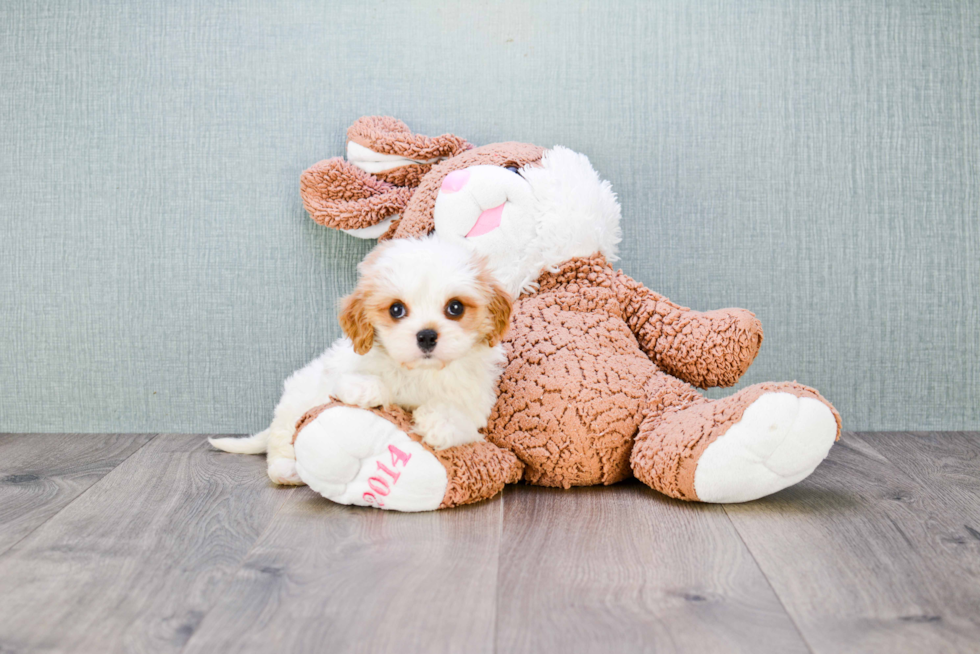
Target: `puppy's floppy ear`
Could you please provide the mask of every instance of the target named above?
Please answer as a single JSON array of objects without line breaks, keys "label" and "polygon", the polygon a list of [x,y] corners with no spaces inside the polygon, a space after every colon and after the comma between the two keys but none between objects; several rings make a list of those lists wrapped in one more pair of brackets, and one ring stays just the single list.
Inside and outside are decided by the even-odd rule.
[{"label": "puppy's floppy ear", "polygon": [[361,289],[356,289],[353,293],[342,299],[340,312],[338,318],[343,331],[347,337],[351,339],[355,353],[359,355],[364,355],[372,348],[374,339],[374,328],[368,317],[366,303],[366,295]]},{"label": "puppy's floppy ear", "polygon": [[486,336],[486,341],[489,346],[493,347],[500,343],[509,328],[512,309],[512,298],[502,285],[498,282],[484,270],[483,274],[488,278],[485,282],[489,291],[488,314],[489,331]]}]

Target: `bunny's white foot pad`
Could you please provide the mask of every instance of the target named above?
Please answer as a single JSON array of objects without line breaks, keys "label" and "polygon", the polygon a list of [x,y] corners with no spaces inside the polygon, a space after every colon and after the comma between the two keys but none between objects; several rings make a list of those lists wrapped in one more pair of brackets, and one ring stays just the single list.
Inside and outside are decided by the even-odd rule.
[{"label": "bunny's white foot pad", "polygon": [[389,421],[373,412],[351,407],[339,406],[325,410],[301,429],[295,441],[296,467],[299,477],[312,489],[331,501],[342,504],[374,507],[407,512],[437,510],[444,498],[448,481],[445,468],[435,456]]},{"label": "bunny's white foot pad", "polygon": [[733,503],[755,500],[797,483],[808,476],[827,455],[837,436],[837,422],[830,408],[821,401],[784,392],[771,392],[762,395],[746,408],[740,421],[734,424],[704,450],[698,461],[694,482],[696,495],[702,502]]}]

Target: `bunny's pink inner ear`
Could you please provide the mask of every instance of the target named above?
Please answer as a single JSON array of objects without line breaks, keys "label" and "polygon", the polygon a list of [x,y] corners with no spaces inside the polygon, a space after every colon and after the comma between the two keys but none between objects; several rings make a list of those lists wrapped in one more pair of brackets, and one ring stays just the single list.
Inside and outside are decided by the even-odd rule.
[{"label": "bunny's pink inner ear", "polygon": [[432,137],[412,133],[405,123],[392,117],[374,116],[360,118],[347,131],[347,157],[349,161],[363,170],[383,180],[399,186],[417,186],[433,164],[473,148],[468,142],[451,134]]},{"label": "bunny's pink inner ear", "polygon": [[415,189],[397,186],[379,179],[340,158],[334,158],[317,163],[301,175],[301,194],[305,208],[317,223],[329,227],[346,230],[357,230],[373,226],[401,213]]}]

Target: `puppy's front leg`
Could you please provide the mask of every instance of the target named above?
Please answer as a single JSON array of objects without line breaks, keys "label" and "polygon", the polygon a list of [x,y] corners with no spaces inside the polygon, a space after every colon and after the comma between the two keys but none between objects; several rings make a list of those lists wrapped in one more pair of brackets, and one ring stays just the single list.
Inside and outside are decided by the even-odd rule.
[{"label": "puppy's front leg", "polygon": [[334,393],[335,397],[344,403],[365,408],[372,408],[386,405],[391,402],[386,388],[379,378],[373,375],[355,374],[344,374],[338,379]]},{"label": "puppy's front leg", "polygon": [[421,405],[413,413],[415,431],[422,437],[423,442],[438,450],[479,441],[483,439],[476,425],[464,412],[452,405],[443,403],[431,403]]}]

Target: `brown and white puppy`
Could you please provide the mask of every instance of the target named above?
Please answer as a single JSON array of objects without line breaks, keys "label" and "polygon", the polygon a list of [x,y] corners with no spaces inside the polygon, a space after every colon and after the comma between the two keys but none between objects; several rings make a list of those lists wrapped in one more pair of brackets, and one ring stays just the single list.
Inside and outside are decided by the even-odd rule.
[{"label": "brown and white puppy", "polygon": [[482,440],[479,429],[483,428],[496,401],[496,384],[506,359],[500,341],[508,327],[512,302],[510,296],[488,271],[483,260],[464,247],[431,238],[390,240],[376,247],[358,267],[359,281],[353,293],[343,299],[339,320],[345,336],[315,360],[289,377],[269,428],[251,437],[211,439],[212,445],[228,452],[251,453],[267,452],[269,477],[278,484],[302,484],[296,472],[292,438],[296,422],[310,409],[335,399],[360,407],[399,406],[413,413],[415,431],[433,448],[440,449]]}]

